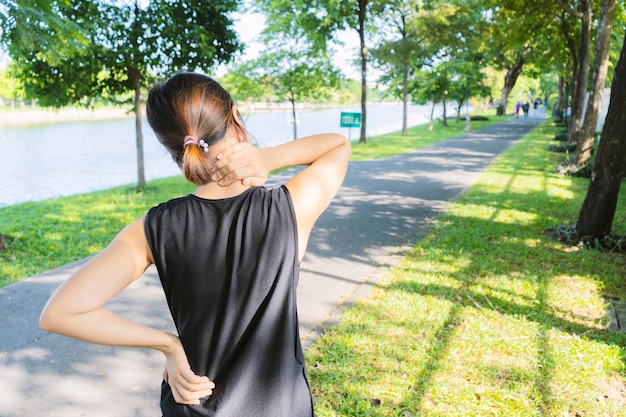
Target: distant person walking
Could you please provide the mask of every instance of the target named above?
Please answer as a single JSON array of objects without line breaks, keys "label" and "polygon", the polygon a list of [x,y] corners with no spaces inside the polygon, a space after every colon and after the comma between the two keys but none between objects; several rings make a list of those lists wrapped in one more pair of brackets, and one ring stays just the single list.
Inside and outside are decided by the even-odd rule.
[{"label": "distant person walking", "polygon": [[[295,291],[299,273],[299,263],[304,255],[310,233],[316,220],[331,202],[343,181],[350,156],[350,144],[342,135],[320,134],[268,148],[257,148],[249,144],[247,133],[229,94],[212,78],[192,73],[179,73],[150,90],[147,105],[147,118],[157,137],[180,167],[188,180],[198,186],[195,193],[160,204],[121,231],[108,247],[72,275],[52,296],[41,314],[41,328],[92,343],[156,349],[165,354],[165,368],[161,396],[161,409],[164,417],[209,416],[309,417],[314,415],[311,392],[308,384],[298,332]],[[139,325],[112,313],[102,306],[138,278],[151,263],[156,265],[178,335]],[[280,186],[271,190],[262,186],[270,170],[295,165],[307,166]]]}]

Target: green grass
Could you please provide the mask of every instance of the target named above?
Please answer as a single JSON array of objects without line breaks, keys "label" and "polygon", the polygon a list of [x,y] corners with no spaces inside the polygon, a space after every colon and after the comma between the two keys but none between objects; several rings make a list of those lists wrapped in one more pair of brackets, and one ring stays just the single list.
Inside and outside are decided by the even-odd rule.
[{"label": "green grass", "polygon": [[[560,223],[575,223],[589,180],[558,175],[553,173],[562,156],[546,151],[556,130],[548,121],[500,157],[462,198],[452,204],[428,235],[417,242],[411,252],[383,280],[372,296],[343,313],[340,324],[330,329],[306,354],[318,416],[439,416],[443,417],[464,416],[626,416],[626,334],[607,331],[604,294],[626,300],[626,256],[562,246],[547,236],[545,229]],[[621,195],[614,224],[615,232],[626,233],[626,198]]]},{"label": "green grass", "polygon": [[151,181],[144,190],[138,190],[136,186],[123,186],[108,190],[69,197],[53,199],[39,202],[32,202],[0,208],[0,230],[4,235],[8,235],[7,250],[0,252],[0,286],[6,285],[32,275],[40,273],[95,254],[102,250],[124,226],[143,215],[149,208],[163,201],[189,193],[196,189],[184,180],[182,176]]},{"label": "green grass", "polygon": [[[428,146],[443,140],[462,135],[464,134],[464,121],[456,123],[455,119],[449,119],[447,127],[442,126],[440,121],[434,123],[433,130],[429,130],[429,124],[415,126],[408,129],[407,136],[402,136],[400,132],[395,132],[370,138],[363,144],[353,141],[352,156],[352,160],[368,160],[384,158]],[[496,123],[501,122],[504,118],[490,117],[489,120],[482,121],[471,121],[471,129],[474,131]]]},{"label": "green grass", "polygon": [[[0,208],[0,233],[7,236],[6,251],[0,251],[0,287],[95,254],[102,250],[125,225],[141,216],[151,207],[161,202],[192,192],[195,188],[186,182],[181,176],[151,181],[145,190],[139,190],[133,185],[119,187],[105,191],[23,204]],[[396,154],[428,145],[463,133],[463,123],[455,123],[452,119],[446,129],[437,123],[433,131],[429,131],[427,126],[420,126],[410,129],[410,135],[405,137],[396,133],[379,137],[370,138],[366,144],[355,146],[355,157],[371,159]],[[487,122],[472,122],[473,130],[501,120],[495,118]]]}]

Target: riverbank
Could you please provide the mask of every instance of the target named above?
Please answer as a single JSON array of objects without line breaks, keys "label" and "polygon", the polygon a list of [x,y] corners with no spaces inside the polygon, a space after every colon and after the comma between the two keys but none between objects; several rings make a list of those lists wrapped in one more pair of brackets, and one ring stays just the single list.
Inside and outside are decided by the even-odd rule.
[{"label": "riverbank", "polygon": [[[134,114],[130,107],[102,107],[95,109],[89,109],[77,107],[70,107],[59,109],[31,108],[27,107],[17,108],[0,108],[0,127],[25,127],[46,124],[93,121],[113,120],[134,118]],[[267,103],[263,102],[255,103],[246,102],[238,106],[242,115],[247,115],[268,112],[291,112],[291,103]],[[348,104],[321,104],[299,103],[296,106],[296,112],[329,109],[337,107],[351,107],[358,106],[358,103]],[[371,106],[396,106],[402,103],[394,101],[385,102],[367,103]]]},{"label": "riverbank", "polygon": [[[49,124],[79,122],[130,119],[134,118],[134,112],[128,107],[104,107],[95,109],[91,109],[72,107],[56,109],[32,108],[24,107],[26,108],[15,109],[5,108],[0,110],[0,127],[28,127]],[[280,103],[245,103],[241,108],[242,113],[249,114],[261,112],[276,111],[286,111],[291,109],[290,104]],[[297,106],[297,111],[301,111],[319,109],[329,108],[334,106],[312,106],[305,103]]]},{"label": "riverbank", "polygon": [[126,119],[134,117],[134,114],[126,108],[111,107],[111,108],[88,109],[82,108],[44,109],[37,108],[35,109],[4,109],[0,110],[0,127],[4,126],[9,127],[32,126],[44,124],[91,121]]}]

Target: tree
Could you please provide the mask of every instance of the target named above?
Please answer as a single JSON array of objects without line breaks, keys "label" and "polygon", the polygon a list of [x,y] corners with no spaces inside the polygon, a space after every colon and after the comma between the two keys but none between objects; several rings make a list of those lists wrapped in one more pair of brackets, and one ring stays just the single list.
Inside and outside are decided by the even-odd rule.
[{"label": "tree", "polygon": [[365,25],[367,14],[368,0],[358,0],[358,25],[357,30],[359,34],[360,43],[361,71],[361,127],[359,143],[366,143],[366,137],[367,89],[367,60],[368,56],[365,39]]},{"label": "tree", "polygon": [[611,89],[610,103],[601,136],[598,151],[592,171],[590,184],[576,224],[576,233],[579,238],[602,238],[610,234],[622,179],[626,171],[626,107],[626,55],[626,35],[625,35],[619,60],[615,69]]},{"label": "tree", "polygon": [[334,40],[339,32],[346,29],[358,30],[360,42],[359,50],[361,69],[361,129],[359,143],[366,143],[367,69],[368,51],[366,44],[366,26],[368,15],[369,0],[348,1],[326,0],[257,0],[256,5],[259,11],[265,14],[267,18],[267,27],[264,32],[268,36],[284,34],[296,39],[306,39],[310,41],[313,49],[325,55],[328,53],[328,43]]},{"label": "tree", "polygon": [[[486,49],[490,51],[490,63],[497,69],[504,71],[504,78],[500,94],[500,98],[496,112],[499,117],[506,114],[510,95],[527,63],[532,56],[540,39],[536,34],[545,29],[545,17],[550,10],[549,1],[510,1],[504,0],[503,4],[499,2],[491,6],[490,31]],[[527,12],[533,9],[533,13]]]},{"label": "tree", "polygon": [[578,133],[578,137],[575,140],[576,145],[575,160],[575,165],[581,165],[587,163],[591,157],[593,144],[595,139],[596,127],[607,76],[609,60],[609,54],[611,34],[615,12],[615,0],[602,0],[601,12],[596,37],[595,56],[592,83],[592,88],[587,103],[583,125]]},{"label": "tree", "polygon": [[450,86],[450,79],[449,75],[446,71],[446,65],[442,64],[434,67],[429,67],[415,73],[413,82],[411,86],[411,93],[418,103],[432,102],[429,129],[433,131],[434,125],[434,112],[436,104],[441,102],[443,107],[442,118],[442,125],[447,127],[446,100]]},{"label": "tree", "polygon": [[[516,53],[512,61],[507,68],[501,93],[500,101],[497,110],[497,115],[502,116],[506,114],[506,110],[510,93],[516,83],[518,78],[522,71],[527,55],[532,51],[528,48],[524,47]],[[504,60],[505,55],[501,54],[500,58]]]},{"label": "tree", "polygon": [[376,48],[371,51],[372,58],[384,72],[381,80],[389,85],[389,93],[399,98],[403,101],[402,135],[406,137],[408,128],[407,123],[409,95],[409,76],[414,70],[419,70],[428,56],[425,47],[427,39],[424,28],[420,25],[417,17],[422,1],[414,0],[395,0],[395,1],[374,2],[373,6],[380,9],[377,14],[380,15],[380,27],[385,28],[379,36],[383,37]]},{"label": "tree", "polygon": [[578,65],[575,69],[574,86],[572,97],[571,112],[569,123],[569,137],[568,142],[573,143],[578,137],[578,132],[580,128],[588,80],[590,56],[590,51],[592,28],[593,0],[580,0],[577,5],[577,9],[564,4],[562,0],[557,0],[557,2],[566,13],[580,20],[581,26],[580,36],[578,42]]},{"label": "tree", "polygon": [[287,99],[291,105],[293,128],[293,140],[298,139],[297,124],[296,104],[306,99],[316,99],[328,96],[331,90],[338,87],[341,77],[328,58],[302,48],[296,41],[280,37],[269,44],[266,51],[256,60],[250,63],[248,67],[254,78],[259,84],[269,87],[279,99]]},{"label": "tree", "polygon": [[0,99],[10,103],[11,107],[13,107],[16,99],[21,97],[22,93],[17,87],[14,80],[9,77],[9,70],[0,70]]},{"label": "tree", "polygon": [[274,94],[270,86],[260,81],[256,72],[258,69],[258,65],[256,61],[250,60],[233,65],[225,75],[220,78],[219,82],[231,95],[235,103],[249,102],[251,104],[260,101],[274,99]]},{"label": "tree", "polygon": [[111,100],[133,91],[133,108],[136,117],[137,171],[137,187],[145,186],[141,108],[141,92],[156,78],[164,77],[178,70],[209,70],[218,63],[227,62],[240,47],[229,13],[237,10],[239,0],[152,0],[145,5],[137,1],[27,0],[5,0],[6,12],[2,20],[2,43],[6,45],[16,69],[15,75],[23,87],[27,97],[36,97],[43,106],[58,107],[72,103],[92,104],[94,99],[105,98]]}]

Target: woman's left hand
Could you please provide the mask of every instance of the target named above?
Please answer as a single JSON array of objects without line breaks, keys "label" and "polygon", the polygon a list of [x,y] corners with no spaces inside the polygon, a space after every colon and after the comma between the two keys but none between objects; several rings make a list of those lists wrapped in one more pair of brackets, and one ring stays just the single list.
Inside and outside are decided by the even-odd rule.
[{"label": "woman's left hand", "polygon": [[163,375],[164,379],[170,386],[173,395],[176,402],[182,404],[199,405],[201,399],[209,397],[216,385],[206,376],[197,375],[192,371],[180,340],[176,337],[172,335],[173,340],[172,344],[164,353],[166,356],[166,365]]},{"label": "woman's left hand", "polygon": [[237,181],[241,181],[243,185],[260,186],[264,184],[269,174],[269,170],[265,166],[262,156],[263,150],[249,143],[241,143],[232,144],[216,154],[216,171],[212,178],[213,181],[217,181],[220,186],[227,186]]}]

